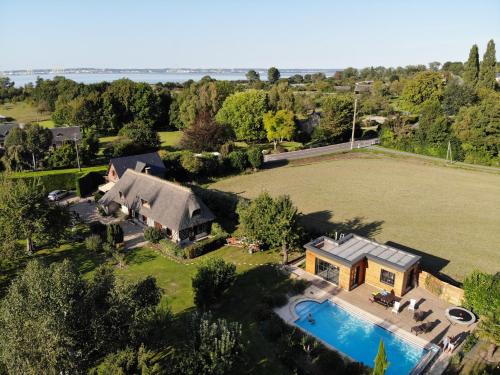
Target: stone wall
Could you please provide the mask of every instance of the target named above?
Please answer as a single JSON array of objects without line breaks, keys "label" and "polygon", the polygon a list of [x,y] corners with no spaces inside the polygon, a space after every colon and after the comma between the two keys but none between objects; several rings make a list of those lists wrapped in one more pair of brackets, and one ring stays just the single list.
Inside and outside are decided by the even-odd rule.
[{"label": "stone wall", "polygon": [[425,271],[421,271],[419,275],[419,286],[437,296],[441,299],[452,304],[460,306],[462,302],[464,295],[463,289],[457,287],[447,283],[439,279],[433,275]]}]

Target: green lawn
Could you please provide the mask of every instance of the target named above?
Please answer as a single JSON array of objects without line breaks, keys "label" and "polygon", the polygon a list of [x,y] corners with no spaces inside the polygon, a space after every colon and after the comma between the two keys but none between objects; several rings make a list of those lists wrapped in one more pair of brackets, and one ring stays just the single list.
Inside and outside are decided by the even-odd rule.
[{"label": "green lawn", "polygon": [[[9,173],[9,177],[14,178],[37,177],[52,175],[66,174],[73,173],[79,173],[79,168],[70,168],[68,169],[46,170],[32,172],[32,171],[15,172],[10,174]],[[99,165],[101,166],[83,167],[81,169],[81,173],[89,172],[91,171],[98,172],[107,171],[107,165]]]},{"label": "green lawn", "polygon": [[286,166],[262,171],[254,174],[236,176],[214,183],[210,187],[225,191],[234,192],[246,197],[254,197],[265,189],[274,195],[288,193],[304,215],[303,222],[307,227],[320,233],[335,231],[348,232],[352,231],[369,236],[380,242],[412,251],[423,256],[424,267],[434,271],[440,271],[460,281],[475,267],[487,272],[496,273],[500,267],[500,174],[449,167],[424,160],[378,153],[363,152],[338,155],[315,159],[296,161]]},{"label": "green lawn", "polygon": [[[182,136],[182,131],[161,131],[163,132],[158,132],[160,137],[161,143],[162,148],[167,148],[173,149],[178,148],[179,143]],[[116,140],[119,136],[108,136],[104,137],[100,137],[99,140],[101,144],[101,147],[105,147],[107,143],[108,144]]]},{"label": "green lawn", "polygon": [[48,120],[40,121],[39,124],[40,125],[45,128],[54,128],[55,126],[55,124],[52,119],[51,121],[50,119]]},{"label": "green lawn", "polygon": [[0,115],[11,117],[18,122],[23,123],[35,122],[38,121],[46,123],[46,120],[50,120],[51,113],[39,113],[36,107],[26,102],[20,102],[16,103],[7,103],[0,105]]}]

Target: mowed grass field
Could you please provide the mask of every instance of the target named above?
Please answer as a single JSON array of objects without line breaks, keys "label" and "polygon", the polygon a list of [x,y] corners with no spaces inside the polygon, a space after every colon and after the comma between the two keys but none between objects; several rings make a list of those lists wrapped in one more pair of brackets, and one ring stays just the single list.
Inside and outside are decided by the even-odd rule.
[{"label": "mowed grass field", "polygon": [[0,115],[2,115],[13,118],[16,121],[22,123],[36,122],[37,121],[41,122],[43,126],[48,127],[53,127],[53,123],[50,119],[51,113],[42,113],[38,112],[36,107],[26,102],[20,102],[18,103],[6,103],[0,105]]},{"label": "mowed grass field", "polygon": [[500,269],[500,174],[449,167],[418,159],[367,152],[336,155],[326,160],[305,159],[283,167],[265,170],[253,174],[237,176],[216,182],[211,188],[233,192],[246,197],[255,197],[262,191],[267,191],[274,195],[289,194],[304,215],[303,222],[307,227],[321,233],[353,231],[370,237],[377,241],[414,252],[424,257],[423,266],[435,272],[439,271],[461,282],[466,274],[476,268],[493,273]]}]

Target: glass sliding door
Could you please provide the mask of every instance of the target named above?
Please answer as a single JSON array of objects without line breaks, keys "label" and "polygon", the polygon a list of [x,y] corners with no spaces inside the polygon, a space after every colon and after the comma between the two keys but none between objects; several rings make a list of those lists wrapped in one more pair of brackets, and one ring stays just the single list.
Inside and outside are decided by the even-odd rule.
[{"label": "glass sliding door", "polygon": [[322,260],[318,258],[316,258],[316,274],[324,279],[337,285],[339,285],[339,276],[340,272],[339,267],[336,266],[332,264]]}]

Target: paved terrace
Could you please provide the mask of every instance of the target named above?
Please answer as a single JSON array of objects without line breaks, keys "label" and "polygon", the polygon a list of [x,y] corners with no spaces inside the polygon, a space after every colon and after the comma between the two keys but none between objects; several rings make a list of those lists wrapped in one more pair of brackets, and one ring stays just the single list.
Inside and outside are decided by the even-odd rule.
[{"label": "paved terrace", "polygon": [[[311,299],[321,301],[328,299],[332,300],[341,306],[362,316],[366,319],[396,333],[400,336],[421,346],[438,345],[445,336],[460,337],[461,344],[468,333],[474,329],[476,324],[468,326],[452,324],[448,321],[445,315],[445,310],[453,305],[446,302],[422,288],[415,288],[401,298],[401,306],[399,314],[391,312],[392,308],[386,308],[379,304],[370,302],[369,297],[378,289],[367,284],[363,284],[351,291],[345,291],[328,282],[297,267],[292,267],[292,276],[310,281],[311,284],[302,295],[293,297],[289,303],[276,311],[287,323],[293,323],[297,318],[293,309],[296,302],[302,299]],[[448,363],[450,354],[442,354],[427,373],[440,375]],[[412,313],[408,309],[410,299],[415,299],[417,309],[428,313],[422,322],[414,322]],[[434,322],[434,326],[431,332],[416,335],[410,331],[412,327],[424,322]]]}]

